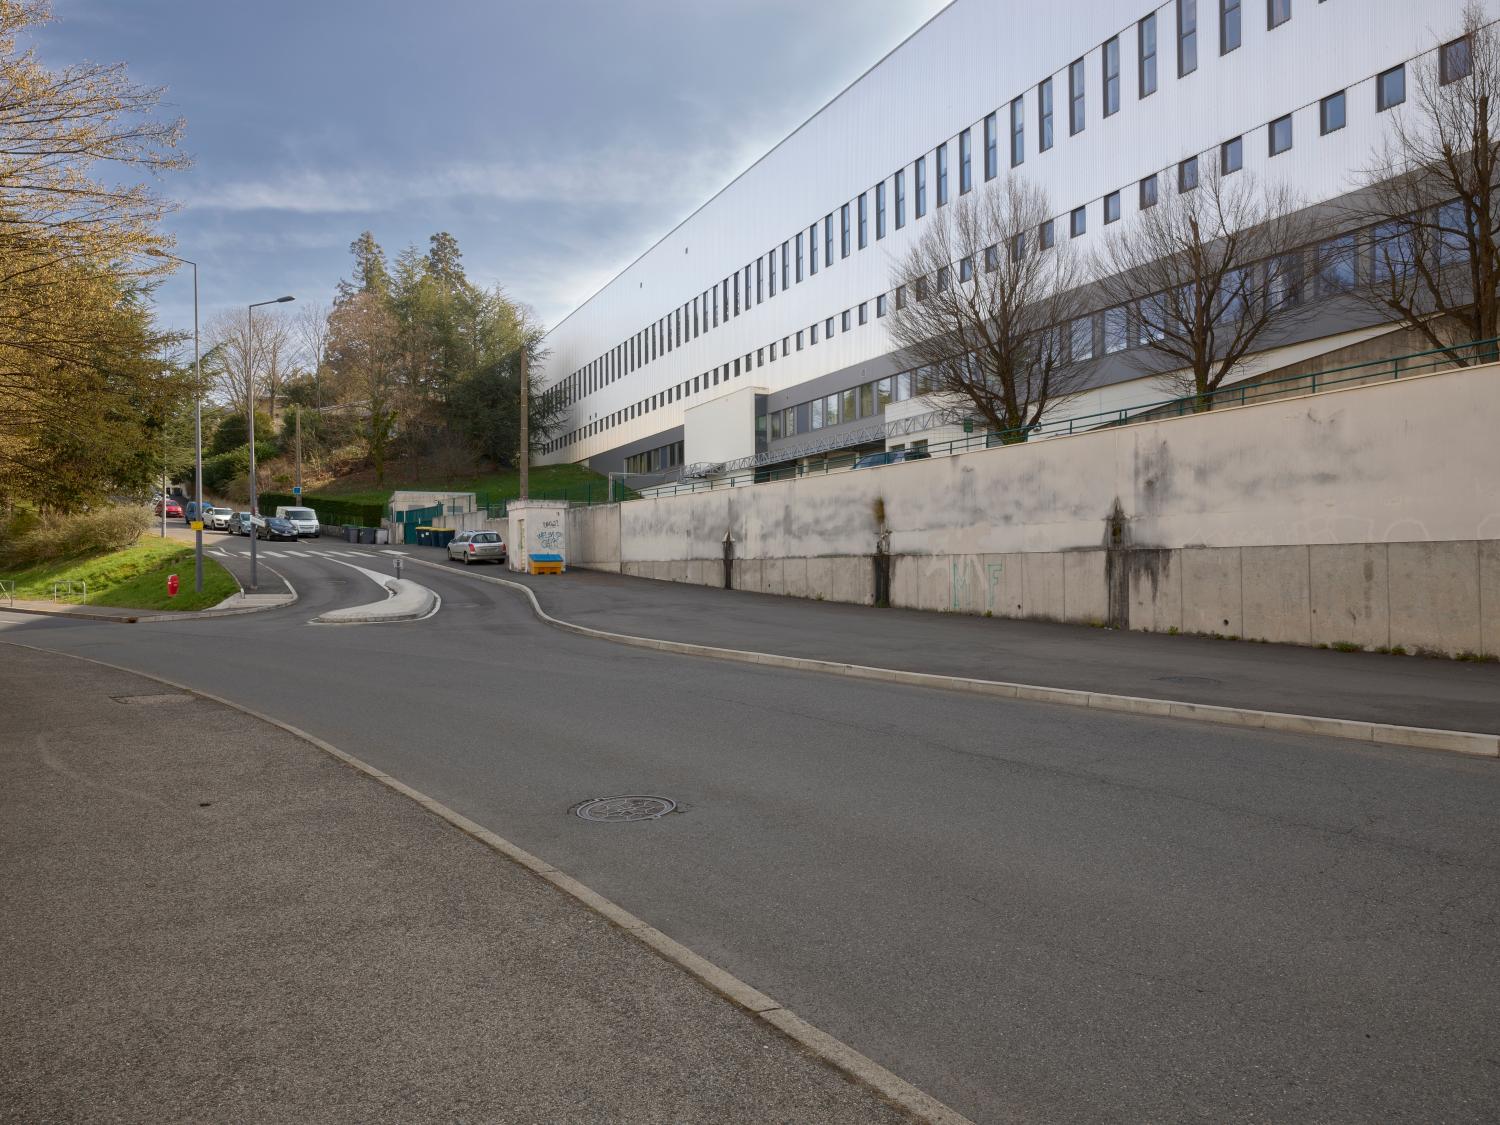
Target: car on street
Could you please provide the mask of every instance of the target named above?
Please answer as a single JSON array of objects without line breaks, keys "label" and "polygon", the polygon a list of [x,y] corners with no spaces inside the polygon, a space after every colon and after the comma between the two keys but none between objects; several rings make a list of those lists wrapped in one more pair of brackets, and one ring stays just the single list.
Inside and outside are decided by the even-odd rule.
[{"label": "car on street", "polygon": [[291,523],[300,535],[316,538],[320,537],[320,523],[316,511],[307,507],[289,507],[283,506],[276,509],[275,516],[286,520]]},{"label": "car on street", "polygon": [[253,516],[249,511],[234,512],[228,520],[227,527],[229,534],[250,536],[253,526]]},{"label": "car on street", "polygon": [[225,507],[211,507],[206,505],[204,509],[203,520],[206,528],[214,530],[227,530],[231,519],[235,514],[232,509]]},{"label": "car on street", "polygon": [[295,541],[298,537],[298,530],[290,521],[283,518],[273,516],[264,519],[256,530],[257,537],[264,540],[288,540]]},{"label": "car on street", "polygon": [[454,536],[447,546],[449,560],[461,560],[467,565],[475,562],[492,561],[502,563],[507,562],[507,551],[505,543],[499,534],[493,531],[461,531]]},{"label": "car on street", "polygon": [[924,459],[930,459],[931,455],[925,448],[890,450],[868,454],[861,457],[853,464],[853,469],[859,469],[899,463]]},{"label": "car on street", "polygon": [[155,509],[155,513],[158,517],[164,514],[168,517],[172,517],[181,518],[183,514],[181,506],[177,500],[170,498],[163,500],[158,500]]}]

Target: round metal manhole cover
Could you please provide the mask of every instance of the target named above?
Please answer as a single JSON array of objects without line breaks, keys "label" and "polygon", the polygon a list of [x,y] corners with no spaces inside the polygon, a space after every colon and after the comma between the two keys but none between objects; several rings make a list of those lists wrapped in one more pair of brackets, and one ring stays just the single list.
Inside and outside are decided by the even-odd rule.
[{"label": "round metal manhole cover", "polygon": [[659,818],[677,809],[675,802],[663,797],[650,795],[620,795],[590,799],[574,807],[577,816],[588,821],[609,823],[639,821]]}]

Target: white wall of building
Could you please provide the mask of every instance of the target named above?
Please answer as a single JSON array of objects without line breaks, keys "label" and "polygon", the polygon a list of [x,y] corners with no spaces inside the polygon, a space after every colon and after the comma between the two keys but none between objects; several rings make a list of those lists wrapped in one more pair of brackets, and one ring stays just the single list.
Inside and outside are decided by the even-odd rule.
[{"label": "white wall of building", "polygon": [[[997,110],[1000,175],[1009,172],[1009,103],[1024,98],[1025,162],[1017,171],[1047,188],[1058,216],[1088,206],[1087,249],[1103,240],[1102,197],[1120,189],[1127,224],[1135,213],[1137,181],[1196,153],[1216,155],[1222,141],[1243,135],[1246,170],[1260,179],[1290,182],[1309,204],[1349,192],[1391,119],[1376,112],[1375,74],[1428,52],[1456,32],[1465,0],[1294,0],[1292,20],[1268,30],[1264,3],[1242,4],[1243,46],[1220,56],[1217,0],[1199,0],[1198,70],[1179,79],[1176,61],[1176,0],[1157,6],[1125,0],[1077,0],[1039,12],[1015,2],[957,0],[647,252],[548,334],[545,380],[554,384],[756,260],[818,223],[820,271],[574,403],[567,431],[651,397],[870,301],[870,322],[740,375],[773,392],[884,354],[892,349],[872,302],[894,286],[894,267],[937,210],[933,148],[948,145],[951,198],[959,195],[958,133],[972,127],[975,189],[984,185],[984,116]],[[739,389],[723,381],[551,454],[546,460],[577,461],[683,424],[689,407]],[[829,265],[822,260],[822,220],[848,203],[870,191],[869,246]],[[1139,98],[1137,22],[1154,11],[1157,19],[1158,91]],[[1114,35],[1120,36],[1121,108],[1109,118],[1102,116],[1102,47]],[[1068,132],[1068,63],[1085,59],[1086,127],[1077,137]],[[1055,143],[1050,152],[1037,151],[1037,84],[1053,78]],[[1347,127],[1319,136],[1319,101],[1339,89],[1347,90]],[[1294,116],[1294,147],[1275,158],[1268,156],[1267,123],[1289,112]],[[912,162],[926,157],[929,219],[915,219]],[[893,172],[906,169],[906,228],[894,230]],[[874,187],[886,182],[889,227],[885,239],[875,239]]]}]

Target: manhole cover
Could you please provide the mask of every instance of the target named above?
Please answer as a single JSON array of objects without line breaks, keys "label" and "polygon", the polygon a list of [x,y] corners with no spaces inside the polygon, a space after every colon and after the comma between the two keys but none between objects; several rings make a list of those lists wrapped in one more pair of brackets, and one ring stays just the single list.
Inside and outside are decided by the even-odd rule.
[{"label": "manhole cover", "polygon": [[129,705],[152,705],[190,703],[195,698],[191,695],[178,693],[159,693],[155,694],[124,695],[110,697],[116,702]]},{"label": "manhole cover", "polygon": [[1186,685],[1207,686],[1219,685],[1223,681],[1210,677],[1187,675],[1169,675],[1155,678],[1159,681]]},{"label": "manhole cover", "polygon": [[674,811],[676,807],[675,802],[663,797],[648,795],[621,795],[608,797],[595,798],[575,806],[573,811],[582,819],[595,822],[622,822],[655,819]]}]

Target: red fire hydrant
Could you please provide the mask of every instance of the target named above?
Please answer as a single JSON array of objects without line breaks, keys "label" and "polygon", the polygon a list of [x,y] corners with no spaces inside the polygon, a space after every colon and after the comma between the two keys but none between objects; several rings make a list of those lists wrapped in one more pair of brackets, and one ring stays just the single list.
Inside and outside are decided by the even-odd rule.
[{"label": "red fire hydrant", "polygon": [[169,596],[173,597],[177,596],[179,588],[179,578],[177,574],[170,574],[167,580],[167,591]]}]

